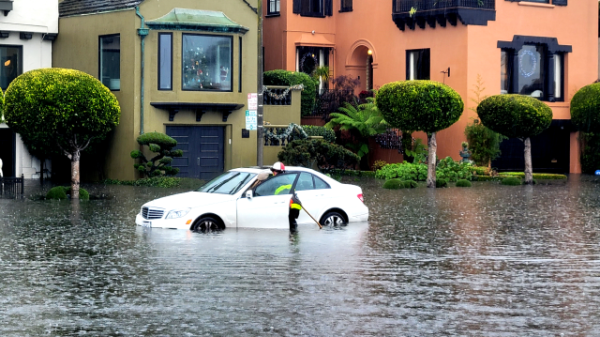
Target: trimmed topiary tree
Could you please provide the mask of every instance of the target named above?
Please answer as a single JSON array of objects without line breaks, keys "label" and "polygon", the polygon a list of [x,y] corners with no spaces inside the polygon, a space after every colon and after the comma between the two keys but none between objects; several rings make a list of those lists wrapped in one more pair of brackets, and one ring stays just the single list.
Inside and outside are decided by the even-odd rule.
[{"label": "trimmed topiary tree", "polygon": [[465,179],[460,179],[456,182],[456,186],[459,187],[471,187],[472,185],[470,181]]},{"label": "trimmed topiary tree", "polygon": [[55,68],[31,70],[13,80],[6,92],[5,117],[8,125],[20,135],[26,145],[37,144],[39,152],[49,153],[57,149],[71,160],[71,175],[72,199],[79,199],[80,172],[79,168],[81,153],[94,143],[102,141],[106,136],[119,122],[121,112],[117,99],[102,83],[92,76],[78,70]]},{"label": "trimmed topiary tree", "polygon": [[581,88],[573,97],[571,101],[571,121],[582,134],[581,137],[584,141],[584,146],[581,159],[582,169],[584,173],[591,173],[600,168],[600,83],[595,83]]},{"label": "trimmed topiary tree", "polygon": [[308,115],[312,114],[315,102],[316,94],[316,87],[315,80],[305,73],[288,71],[279,69],[280,70],[273,70],[264,72],[264,85],[294,86],[293,85],[303,84],[304,88],[301,93],[301,112],[302,116]]},{"label": "trimmed topiary tree", "polygon": [[545,130],[550,126],[552,119],[552,111],[548,105],[533,97],[514,94],[504,94],[489,97],[482,101],[477,108],[477,112],[483,125],[509,138],[518,138],[524,141],[525,177],[525,184],[533,184],[531,152],[531,142],[530,138],[539,134]]},{"label": "trimmed topiary tree", "polygon": [[508,177],[503,179],[502,178],[501,183],[502,185],[506,185],[513,186],[520,185],[522,184],[521,179],[520,179],[516,177]]},{"label": "trimmed topiary tree", "polygon": [[386,189],[399,189],[404,187],[403,185],[403,181],[402,181],[399,179],[389,179],[391,180],[387,180],[383,185],[383,188]]},{"label": "trimmed topiary tree", "polygon": [[[68,195],[72,195],[72,188],[69,186],[56,186],[49,190],[46,196],[46,199],[53,200],[64,200],[68,198],[67,194]],[[88,191],[80,187],[79,192],[79,200],[89,200],[90,197]]]},{"label": "trimmed topiary tree", "polygon": [[383,115],[387,123],[392,126],[404,130],[425,131],[428,135],[428,162],[427,187],[436,188],[436,174],[435,170],[437,145],[436,138],[436,132],[448,128],[457,121],[463,113],[464,105],[461,96],[450,87],[438,82],[430,81],[404,81],[388,83],[378,90],[376,98],[376,105]]},{"label": "trimmed topiary tree", "polygon": [[135,150],[130,153],[131,157],[135,159],[140,159],[141,163],[135,163],[134,168],[147,177],[151,177],[167,175],[175,175],[179,172],[179,168],[174,168],[170,166],[174,157],[183,157],[183,150],[172,150],[177,145],[177,141],[171,137],[165,134],[156,132],[150,132],[142,135],[138,136],[137,141],[141,146],[148,146],[150,151],[156,153],[155,156],[148,160],[140,150]]}]

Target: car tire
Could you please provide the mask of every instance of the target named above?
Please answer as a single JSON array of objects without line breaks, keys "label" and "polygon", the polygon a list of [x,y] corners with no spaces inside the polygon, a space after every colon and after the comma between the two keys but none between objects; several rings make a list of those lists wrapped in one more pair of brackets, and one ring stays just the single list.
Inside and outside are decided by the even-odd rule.
[{"label": "car tire", "polygon": [[224,229],[222,223],[221,225],[221,221],[216,218],[212,216],[206,216],[202,217],[193,224],[192,230],[197,231],[205,232],[214,231],[220,231]]},{"label": "car tire", "polygon": [[339,212],[334,211],[330,211],[325,214],[321,219],[321,225],[325,227],[336,227],[345,226],[347,225],[347,221],[345,220],[344,216],[339,213]]}]

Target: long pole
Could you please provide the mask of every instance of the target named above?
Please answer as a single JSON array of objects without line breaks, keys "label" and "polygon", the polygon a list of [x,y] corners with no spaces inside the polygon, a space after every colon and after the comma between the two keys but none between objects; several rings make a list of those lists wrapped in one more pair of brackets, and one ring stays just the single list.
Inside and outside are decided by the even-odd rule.
[{"label": "long pole", "polygon": [[257,62],[257,97],[258,101],[257,112],[257,166],[263,166],[263,145],[264,140],[263,131],[264,133],[263,124],[263,75],[264,71],[263,66],[263,20],[262,13],[263,15],[262,4],[263,0],[258,0],[257,12],[258,20],[258,31],[257,55],[258,53]]}]

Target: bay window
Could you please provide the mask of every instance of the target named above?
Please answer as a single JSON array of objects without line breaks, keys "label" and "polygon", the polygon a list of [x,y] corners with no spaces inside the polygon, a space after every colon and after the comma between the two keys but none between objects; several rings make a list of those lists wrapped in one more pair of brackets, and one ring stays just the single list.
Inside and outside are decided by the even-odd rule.
[{"label": "bay window", "polygon": [[232,50],[232,36],[226,36],[202,35],[194,34],[183,34],[182,55],[182,90],[232,91]]}]

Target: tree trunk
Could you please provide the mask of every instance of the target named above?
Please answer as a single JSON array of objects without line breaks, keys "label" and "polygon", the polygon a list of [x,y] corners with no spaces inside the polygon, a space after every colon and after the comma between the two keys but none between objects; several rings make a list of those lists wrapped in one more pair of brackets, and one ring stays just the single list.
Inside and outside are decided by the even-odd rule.
[{"label": "tree trunk", "polygon": [[71,199],[79,199],[80,176],[80,168],[79,170],[80,162],[80,150],[75,150],[71,157]]},{"label": "tree trunk", "polygon": [[428,137],[428,163],[427,186],[429,188],[436,188],[436,154],[437,148],[436,135],[433,131]]},{"label": "tree trunk", "polygon": [[39,158],[40,162],[40,184],[43,185],[44,179],[44,167],[45,159],[43,158]]},{"label": "tree trunk", "polygon": [[533,184],[532,168],[531,147],[531,141],[529,137],[524,140],[524,147],[525,175],[525,179],[524,184]]}]

